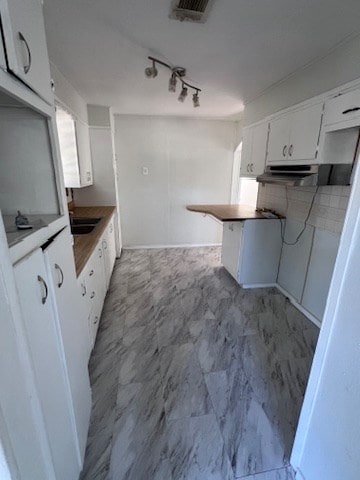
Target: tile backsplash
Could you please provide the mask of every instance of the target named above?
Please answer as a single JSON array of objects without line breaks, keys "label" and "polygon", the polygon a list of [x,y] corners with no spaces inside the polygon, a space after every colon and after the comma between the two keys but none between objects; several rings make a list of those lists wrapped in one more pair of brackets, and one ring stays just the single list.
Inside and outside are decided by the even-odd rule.
[{"label": "tile backsplash", "polygon": [[[272,209],[292,220],[302,222],[306,219],[314,195],[316,191],[316,187],[289,187],[274,185],[260,185],[257,202],[258,207]],[[351,188],[350,186],[324,186],[318,188],[310,216],[308,222],[309,225],[336,233],[340,234],[342,230]]]}]

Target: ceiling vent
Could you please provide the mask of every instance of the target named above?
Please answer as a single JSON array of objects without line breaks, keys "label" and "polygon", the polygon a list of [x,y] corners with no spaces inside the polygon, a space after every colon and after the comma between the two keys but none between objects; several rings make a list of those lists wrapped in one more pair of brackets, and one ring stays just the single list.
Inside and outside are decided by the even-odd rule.
[{"label": "ceiling vent", "polygon": [[171,8],[170,18],[175,19],[181,21],[188,21],[198,23],[205,23],[208,17],[209,11],[212,4],[215,0],[173,0]]}]

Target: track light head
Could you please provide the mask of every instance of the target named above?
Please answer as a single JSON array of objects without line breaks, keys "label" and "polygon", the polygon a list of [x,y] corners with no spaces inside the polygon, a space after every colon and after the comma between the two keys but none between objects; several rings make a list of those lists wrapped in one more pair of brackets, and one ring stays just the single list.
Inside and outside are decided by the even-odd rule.
[{"label": "track light head", "polygon": [[177,80],[175,72],[174,74],[173,72],[169,80],[169,86],[168,88],[169,92],[175,92],[176,90]]},{"label": "track light head", "polygon": [[179,101],[183,103],[184,102],[186,98],[188,93],[188,90],[183,84],[181,92],[178,98]]},{"label": "track light head", "polygon": [[198,91],[195,91],[197,92],[193,94],[193,104],[194,108],[200,107],[200,103],[198,93]]},{"label": "track light head", "polygon": [[156,67],[154,60],[153,63],[152,67],[147,67],[145,70],[145,76],[148,78],[155,78],[157,76],[158,72],[157,68]]}]

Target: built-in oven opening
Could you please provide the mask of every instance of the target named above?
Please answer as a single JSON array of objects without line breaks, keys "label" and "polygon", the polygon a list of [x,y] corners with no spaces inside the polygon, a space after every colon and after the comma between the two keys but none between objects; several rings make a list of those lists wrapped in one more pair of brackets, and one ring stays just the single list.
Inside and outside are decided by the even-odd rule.
[{"label": "built-in oven opening", "polygon": [[[11,246],[22,238],[59,217],[61,212],[55,173],[54,150],[54,138],[51,125],[50,117],[20,102],[6,93],[0,90],[0,208],[6,230],[9,246]],[[28,219],[31,228],[26,229],[24,224],[20,229],[15,224],[15,219],[19,212]]]}]

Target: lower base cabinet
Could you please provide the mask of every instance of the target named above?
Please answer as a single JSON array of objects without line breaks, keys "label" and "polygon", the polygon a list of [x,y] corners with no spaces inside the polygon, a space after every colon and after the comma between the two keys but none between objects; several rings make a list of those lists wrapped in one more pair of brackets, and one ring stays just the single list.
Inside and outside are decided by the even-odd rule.
[{"label": "lower base cabinet", "polygon": [[222,257],[222,264],[241,286],[250,287],[272,285],[276,284],[278,266],[281,253],[281,225],[278,219],[262,219],[260,220],[250,220],[231,222],[225,222],[223,226]]},{"label": "lower base cabinet", "polygon": [[114,217],[113,215],[102,236],[99,240],[92,254],[85,267],[78,278],[79,287],[81,292],[81,297],[82,307],[86,314],[88,325],[88,357],[89,357],[94,345],[104,301],[114,266],[116,255],[114,223]]},{"label": "lower base cabinet", "polygon": [[[47,271],[45,259],[42,249],[37,249],[14,266],[14,270],[20,305],[22,313],[27,340],[29,346],[35,377],[36,385],[41,403],[41,407],[57,480],[77,480],[82,466],[77,435],[71,388],[69,383],[62,339],[55,308],[56,301],[50,287],[52,280]],[[60,258],[64,258],[63,251]],[[69,280],[64,277],[64,282]]]}]

